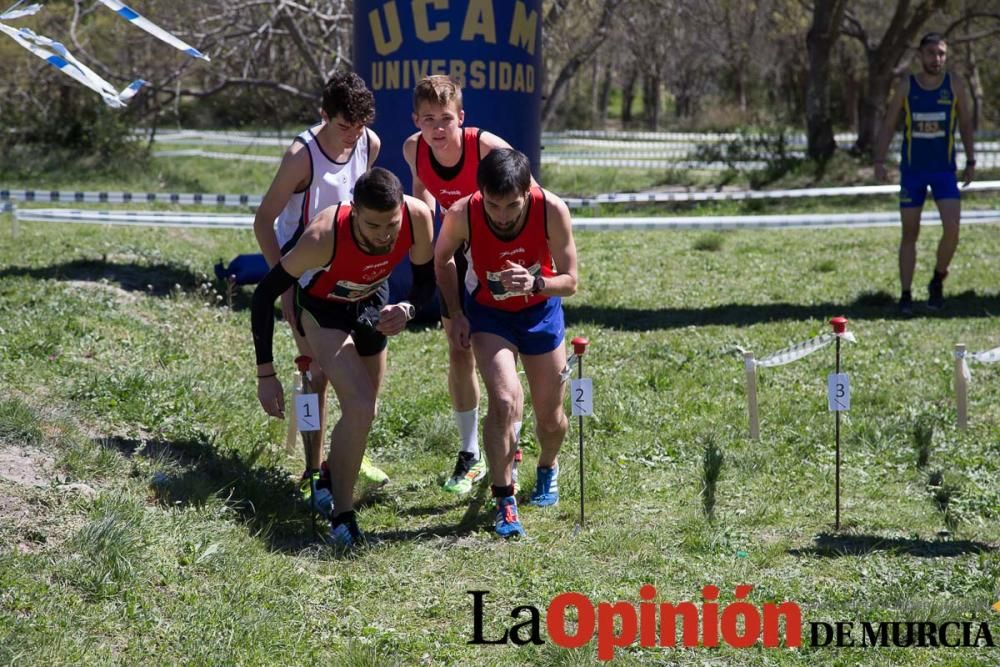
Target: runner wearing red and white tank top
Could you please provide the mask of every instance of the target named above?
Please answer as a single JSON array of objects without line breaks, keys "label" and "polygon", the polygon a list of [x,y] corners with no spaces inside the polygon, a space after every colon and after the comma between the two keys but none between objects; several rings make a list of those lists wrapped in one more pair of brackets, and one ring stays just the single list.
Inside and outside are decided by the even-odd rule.
[{"label": "runner wearing red and white tank top", "polygon": [[[413,195],[424,201],[431,209],[440,208],[440,216],[435,219],[435,239],[445,212],[458,200],[475,192],[477,188],[476,174],[482,158],[498,148],[510,148],[503,139],[483,129],[463,127],[464,117],[461,88],[447,76],[433,75],[421,80],[415,88],[413,121],[419,131],[404,141],[403,152],[413,178]],[[485,461],[480,455],[478,435],[478,408],[480,397],[474,356],[469,349],[461,349],[449,344],[448,384],[460,439],[459,453],[453,470],[443,484],[444,491],[467,494],[485,474]],[[441,320],[446,333],[450,330],[452,318],[448,308],[449,299],[440,297]],[[461,249],[453,255],[460,275],[464,277],[467,271],[467,259]],[[464,288],[460,282],[455,286],[456,292],[454,301],[464,307]],[[519,432],[520,421],[519,417],[514,431]]]},{"label": "runner wearing red and white tank top", "polygon": [[304,287],[304,291],[312,297],[338,303],[353,303],[364,300],[373,295],[388,278],[392,271],[408,253],[413,243],[413,233],[408,206],[403,203],[403,218],[399,235],[391,250],[386,254],[371,254],[360,248],[354,236],[352,224],[352,206],[345,202],[338,206],[333,224],[334,250],[328,264],[315,272],[311,281]]},{"label": "runner wearing red and white tank top", "polygon": [[483,203],[483,196],[481,192],[474,193],[468,203],[469,246],[470,266],[465,278],[465,287],[471,298],[481,305],[509,312],[517,312],[546,301],[548,297],[540,293],[536,294],[513,293],[508,291],[501,282],[501,273],[508,268],[508,261],[526,267],[531,276],[553,277],[552,258],[548,245],[547,223],[545,195],[541,188],[534,186],[530,188],[525,223],[517,235],[507,241],[499,237],[488,222]]},{"label": "runner wearing red and white tank top", "polygon": [[442,166],[435,157],[432,150],[422,136],[418,136],[416,147],[416,173],[426,189],[434,198],[440,207],[443,215],[455,201],[476,191],[476,173],[480,160],[480,143],[482,130],[477,128],[462,128],[462,151],[458,163],[450,167]]}]

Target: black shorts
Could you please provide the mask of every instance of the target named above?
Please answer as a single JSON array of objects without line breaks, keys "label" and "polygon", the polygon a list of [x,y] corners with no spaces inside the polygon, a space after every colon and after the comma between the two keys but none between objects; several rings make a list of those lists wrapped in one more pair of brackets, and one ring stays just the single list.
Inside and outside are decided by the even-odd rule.
[{"label": "black shorts", "polygon": [[376,293],[367,299],[352,303],[328,301],[314,297],[305,292],[300,285],[296,284],[295,310],[298,330],[300,334],[305,335],[301,322],[303,313],[311,315],[322,328],[340,330],[350,334],[359,355],[364,357],[377,355],[387,347],[387,338],[363,320],[359,319],[366,310],[370,308],[377,312],[388,302],[389,286],[387,280],[380,287]]},{"label": "black shorts", "polygon": [[[464,313],[466,296],[465,287],[465,277],[468,266],[468,261],[462,249],[454,254],[457,272],[458,280],[457,300]],[[439,293],[438,297],[440,304],[441,317],[450,318],[446,301]]]}]

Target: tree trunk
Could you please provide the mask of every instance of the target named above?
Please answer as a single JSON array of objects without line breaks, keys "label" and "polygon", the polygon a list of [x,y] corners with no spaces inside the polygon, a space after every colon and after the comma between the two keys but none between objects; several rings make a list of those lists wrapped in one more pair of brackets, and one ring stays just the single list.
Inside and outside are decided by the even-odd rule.
[{"label": "tree trunk", "polygon": [[632,109],[635,92],[635,86],[637,79],[637,72],[633,66],[627,73],[622,93],[622,118],[623,126],[631,123],[633,119]]},{"label": "tree trunk", "polygon": [[603,75],[598,96],[598,106],[596,116],[602,128],[607,122],[609,104],[612,85],[613,73],[612,60],[609,56],[605,64]]},{"label": "tree trunk", "polygon": [[887,103],[894,76],[894,70],[878,66],[870,60],[869,65],[869,74],[866,89],[866,94],[861,97],[858,113],[858,136],[855,148],[858,152],[869,154],[873,150],[877,132],[884,118]]},{"label": "tree trunk", "polygon": [[[980,70],[974,51],[974,44],[970,42],[966,44],[966,75],[965,77],[969,94],[972,100],[973,122],[973,126],[974,130],[978,130],[980,126],[982,104],[984,96],[984,92]],[[965,33],[968,34],[968,28]]]},{"label": "tree trunk", "polygon": [[660,115],[660,77],[657,75],[652,75],[646,74],[643,80],[643,93],[644,113],[647,129],[654,131],[657,129]]},{"label": "tree trunk", "polygon": [[809,65],[806,99],[807,151],[810,158],[823,162],[833,156],[836,146],[830,114],[830,96],[829,92],[830,64],[832,49],[839,35],[847,0],[817,0],[813,13],[813,21],[806,37]]}]

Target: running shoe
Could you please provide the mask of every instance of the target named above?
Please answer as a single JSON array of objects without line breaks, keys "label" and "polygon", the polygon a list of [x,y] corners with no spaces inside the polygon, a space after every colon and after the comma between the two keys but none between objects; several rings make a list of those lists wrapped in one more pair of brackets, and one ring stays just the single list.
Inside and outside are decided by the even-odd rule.
[{"label": "running shoe", "polygon": [[300,481],[300,490],[303,500],[310,509],[325,519],[329,519],[333,511],[333,500],[329,472],[326,462],[323,462],[319,470],[314,469],[305,471]]},{"label": "running shoe", "polygon": [[486,463],[483,457],[476,458],[471,452],[459,452],[452,476],[445,481],[442,488],[449,493],[464,494],[471,492],[473,485],[483,479],[486,473]]},{"label": "running shoe", "polygon": [[900,315],[909,316],[913,314],[913,302],[911,292],[903,292],[900,297],[898,304],[898,311]]},{"label": "running shoe", "polygon": [[938,311],[942,309],[944,305],[943,288],[943,280],[938,278],[936,274],[928,284],[928,294],[927,309],[934,311]]},{"label": "running shoe", "polygon": [[370,484],[379,485],[383,485],[389,482],[389,478],[387,474],[373,464],[366,453],[363,457],[361,467],[359,473],[361,479]]},{"label": "running shoe", "polygon": [[498,498],[496,506],[495,531],[500,537],[507,538],[518,536],[523,536],[525,532],[519,520],[517,509],[517,503],[514,495],[502,498]]},{"label": "running shoe", "polygon": [[540,467],[536,467],[536,482],[534,490],[531,495],[530,504],[540,507],[550,506],[557,504],[559,499],[558,482],[558,462],[552,468]]},{"label": "running shoe", "polygon": [[352,511],[351,516],[344,521],[337,524],[331,524],[328,541],[331,546],[343,549],[350,549],[361,545],[365,543],[366,539],[358,526]]}]

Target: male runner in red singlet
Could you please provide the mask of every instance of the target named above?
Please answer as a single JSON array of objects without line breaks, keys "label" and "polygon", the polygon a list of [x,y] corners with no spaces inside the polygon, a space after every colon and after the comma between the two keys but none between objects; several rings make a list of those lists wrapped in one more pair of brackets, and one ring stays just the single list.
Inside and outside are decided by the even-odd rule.
[{"label": "male runner in red singlet", "polygon": [[[326,208],[309,223],[295,245],[282,257],[254,292],[251,317],[257,363],[258,399],[269,416],[284,417],[283,391],[272,364],[273,302],[294,286],[297,325],[338,397],[342,415],[333,430],[328,461],[332,496],[330,541],[346,548],[363,540],[353,513],[353,491],[376,410],[377,395],[386,366],[387,337],[401,332],[418,307],[432,300],[434,292],[432,234],[432,217],[424,202],[404,195],[400,181],[389,171],[377,167],[365,173],[355,184],[353,201]],[[409,302],[388,305],[388,275],[408,254],[413,268],[413,287]]]},{"label": "male runner in red singlet", "polygon": [[[563,201],[532,183],[528,157],[512,149],[497,149],[482,158],[477,174],[478,191],[449,207],[435,249],[435,268],[441,295],[447,302],[453,319],[449,332],[454,347],[473,350],[488,396],[488,413],[484,423],[484,440],[497,510],[494,530],[503,538],[525,533],[518,516],[511,470],[515,454],[514,421],[522,412],[524,398],[516,366],[519,357],[528,380],[541,450],[531,504],[546,507],[558,501],[558,454],[569,425],[562,406],[564,387],[560,374],[566,364],[563,311],[560,297],[572,296],[577,290],[577,260],[569,210]],[[464,278],[465,310],[460,309],[454,254],[460,247],[467,247],[469,267]]]},{"label": "male runner in red singlet", "polygon": [[[273,268],[301,235],[307,223],[321,211],[342,201],[350,201],[355,183],[361,175],[373,166],[380,149],[379,137],[366,126],[375,119],[374,96],[357,73],[343,71],[333,75],[323,88],[320,114],[322,122],[300,133],[287,150],[275,176],[255,215],[254,231],[262,252],[269,266]],[[316,447],[305,452],[306,469],[302,477],[302,494],[315,509],[328,505],[329,497],[312,498],[309,481],[315,474],[326,480],[328,472],[321,469],[323,436],[315,440]],[[321,434],[326,430],[326,390],[328,382],[307,342],[293,324],[292,331],[299,353],[314,359],[310,372],[319,400]],[[361,477],[373,483],[386,483],[389,477],[366,458],[362,465]],[[294,321],[293,290],[288,290],[281,298],[283,316],[291,325]]]},{"label": "male runner in red singlet", "polygon": [[[478,128],[463,127],[464,117],[461,88],[448,76],[434,75],[422,79],[415,88],[413,120],[420,131],[407,138],[402,151],[413,176],[413,194],[424,201],[433,211],[437,202],[443,216],[456,201],[477,191],[476,174],[481,159],[494,149],[511,147],[502,138]],[[480,396],[476,375],[475,358],[471,350],[457,347],[449,342],[449,390],[460,437],[460,447],[453,471],[443,484],[444,490],[455,493],[468,493],[474,484],[485,476],[486,466],[480,451],[478,439],[478,408]],[[447,299],[441,298],[442,322],[449,339],[453,320]],[[459,274],[464,277],[467,266],[464,254],[460,251],[454,255]],[[522,420],[518,414],[514,427],[518,439]],[[463,307],[460,291],[459,308]]]}]

